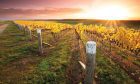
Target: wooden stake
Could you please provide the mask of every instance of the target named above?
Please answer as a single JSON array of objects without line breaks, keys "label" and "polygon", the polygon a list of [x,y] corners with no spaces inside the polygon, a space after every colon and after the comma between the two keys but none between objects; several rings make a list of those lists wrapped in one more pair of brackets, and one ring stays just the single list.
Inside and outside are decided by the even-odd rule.
[{"label": "wooden stake", "polygon": [[30,35],[30,40],[32,40],[32,32],[28,27],[29,37]]},{"label": "wooden stake", "polygon": [[93,84],[94,78],[95,65],[96,51],[96,42],[92,41],[88,41],[86,44],[86,50],[87,58],[86,56],[87,60],[86,63],[87,61],[86,66],[86,73],[85,80],[85,84]]},{"label": "wooden stake", "polygon": [[42,29],[37,29],[38,41],[39,49],[39,53],[42,54],[43,54],[43,50],[42,43],[41,30]]}]

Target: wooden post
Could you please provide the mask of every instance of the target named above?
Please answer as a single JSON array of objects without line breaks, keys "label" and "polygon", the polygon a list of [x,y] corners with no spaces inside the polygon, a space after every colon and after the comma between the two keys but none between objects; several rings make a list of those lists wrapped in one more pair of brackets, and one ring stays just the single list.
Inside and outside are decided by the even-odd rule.
[{"label": "wooden post", "polygon": [[22,25],[19,25],[21,30],[22,32],[24,28]]},{"label": "wooden post", "polygon": [[111,42],[112,42],[109,38],[110,42],[110,54],[111,52],[111,45],[112,47]]},{"label": "wooden post", "polygon": [[38,40],[39,52],[41,54],[43,54],[43,50],[42,43],[41,30],[42,29],[37,29]]},{"label": "wooden post", "polygon": [[19,29],[19,30],[23,30],[22,29],[21,25],[15,23],[16,25]]},{"label": "wooden post", "polygon": [[87,58],[86,63],[86,69],[85,82],[84,84],[93,84],[94,78],[95,65],[96,51],[96,42],[92,41],[88,41],[86,44],[86,53],[87,55],[86,60]]},{"label": "wooden post", "polygon": [[30,40],[32,40],[32,32],[28,27],[28,29]]},{"label": "wooden post", "polygon": [[30,40],[32,40],[32,31],[29,29]]},{"label": "wooden post", "polygon": [[24,35],[26,35],[26,27],[24,27]]},{"label": "wooden post", "polygon": [[18,25],[20,30],[22,31],[23,29],[21,25]]}]

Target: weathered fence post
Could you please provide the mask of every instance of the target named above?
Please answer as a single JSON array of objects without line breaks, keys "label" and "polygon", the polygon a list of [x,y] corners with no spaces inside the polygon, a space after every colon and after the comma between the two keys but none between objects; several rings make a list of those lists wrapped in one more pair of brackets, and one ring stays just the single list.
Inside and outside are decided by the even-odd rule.
[{"label": "weathered fence post", "polygon": [[86,63],[86,69],[85,82],[84,84],[93,84],[94,78],[95,65],[96,51],[96,42],[92,41],[88,41],[86,44],[86,53],[87,55],[86,60],[87,58]]},{"label": "weathered fence post", "polygon": [[32,39],[32,32],[28,27],[28,31],[30,39],[31,41]]},{"label": "weathered fence post", "polygon": [[41,30],[42,29],[37,29],[38,40],[39,52],[41,54],[43,54],[43,50],[42,43]]},{"label": "weathered fence post", "polygon": [[26,27],[24,27],[24,35],[26,35]]},{"label": "weathered fence post", "polygon": [[20,28],[18,29],[23,30],[22,26],[20,25],[17,26]]},{"label": "weathered fence post", "polygon": [[22,29],[21,25],[15,23],[15,25],[20,29],[18,30],[22,30]]},{"label": "weathered fence post", "polygon": [[22,31],[24,31],[24,35],[26,35],[27,30],[27,26],[24,26],[24,30]]}]

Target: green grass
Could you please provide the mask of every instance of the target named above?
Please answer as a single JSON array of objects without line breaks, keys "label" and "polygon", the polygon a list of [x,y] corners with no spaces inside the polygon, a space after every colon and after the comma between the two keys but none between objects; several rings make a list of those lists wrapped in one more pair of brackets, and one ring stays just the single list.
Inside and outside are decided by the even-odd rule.
[{"label": "green grass", "polygon": [[12,22],[8,22],[9,25],[0,36],[0,41],[1,39],[0,44],[1,44],[0,49],[0,64],[8,64],[9,62],[17,60],[17,59],[26,56],[24,55],[32,54],[33,49],[37,49],[33,47],[36,47],[34,46],[30,43],[29,44],[27,35],[24,35],[22,31],[19,31],[17,27]]},{"label": "green grass", "polygon": [[38,48],[37,47],[37,43],[35,42],[31,42],[29,41],[29,37],[26,33],[26,35],[24,35],[24,32],[19,30],[15,24],[12,24],[14,23],[9,21],[7,22],[2,22],[10,25],[6,28],[2,34],[0,34],[0,42],[1,46],[0,47],[0,79],[1,83],[13,83],[13,84],[17,83],[19,84],[19,79],[21,84],[22,83],[25,82],[24,77],[28,75],[28,73],[32,73],[37,65],[39,61],[43,59],[43,57],[39,57],[37,53]]},{"label": "green grass", "polygon": [[134,63],[139,66],[140,66],[140,60],[134,60],[133,63]]},{"label": "green grass", "polygon": [[121,84],[119,83],[124,84],[135,84],[134,80],[131,79],[123,69],[122,69],[116,64],[112,61],[110,61],[110,59],[106,57],[102,54],[100,53],[102,53],[98,48],[97,53],[96,57],[98,58],[96,58],[97,64],[96,73],[98,77],[101,84]]},{"label": "green grass", "polygon": [[50,54],[47,55],[47,58],[44,59],[38,64],[37,69],[35,73],[39,75],[39,77],[38,75],[35,79],[34,76],[34,74],[32,74],[32,75],[34,79],[30,80],[35,83],[36,83],[40,82],[38,83],[44,84],[42,83],[53,84],[65,84],[66,79],[65,76],[66,69],[69,61],[68,57],[70,53],[69,54],[69,50],[68,47],[67,47],[65,42],[59,42],[61,43],[56,46],[57,48],[52,49],[50,53]]},{"label": "green grass", "polygon": [[[45,47],[44,50],[47,51],[47,54],[43,54],[41,57],[37,52],[38,52],[38,48],[37,39],[35,39],[32,41],[29,40],[29,36],[26,34],[25,36],[23,31],[18,30],[18,28],[11,22],[4,22],[8,24],[10,24],[9,25],[5,31],[1,34],[0,35],[0,45],[1,43],[0,50],[0,83],[5,83],[5,84],[9,83],[14,84],[28,84],[26,83],[33,84],[66,84],[66,79],[67,81],[66,74],[66,69],[67,69],[70,62],[71,54],[72,54],[70,44],[73,40],[71,37],[72,36],[71,34],[66,36],[65,35],[56,42],[51,44],[55,45],[54,46],[54,48]],[[102,84],[135,84],[135,82],[130,78],[129,77],[124,70],[123,70],[117,65],[112,61],[109,60],[109,58],[105,57],[101,51],[97,49],[97,53],[96,57],[97,62],[96,73],[98,77],[99,82]],[[52,34],[48,33],[46,37],[45,34],[42,34],[45,42],[51,42],[51,38],[53,40]],[[75,50],[75,55],[77,56],[78,52],[77,54]],[[81,39],[85,39],[86,42],[86,38],[83,38]]]},{"label": "green grass", "polygon": [[[47,56],[47,57],[43,59],[37,64],[36,69],[33,73],[31,73],[29,77],[26,77],[26,80],[29,82],[36,84],[45,84],[43,83],[50,84],[65,84],[66,82],[66,70],[68,67],[69,62],[70,58],[69,60],[70,57],[69,57],[71,53],[70,52],[69,46],[68,43],[71,39],[68,38],[70,37],[65,37],[61,39],[61,41],[60,39],[58,43],[56,43],[55,48],[50,49],[46,56]],[[50,36],[50,37],[52,36],[48,35],[46,36]]]},{"label": "green grass", "polygon": [[[70,38],[66,37],[64,38],[57,43],[56,42],[55,48],[50,49],[48,53],[41,56],[38,55],[38,50],[37,39],[33,40],[35,41],[31,41],[30,42],[28,34],[24,35],[24,32],[19,30],[18,29],[12,22],[8,22],[9,26],[7,28],[0,36],[0,44],[2,44],[2,46],[0,46],[0,76],[0,81],[3,83],[24,83],[43,84],[43,83],[50,84],[56,84],[60,83],[61,84],[65,84],[66,80],[66,76],[65,71],[69,62],[70,50],[69,51],[68,40]],[[47,37],[49,40],[53,37],[49,34],[48,33]],[[44,40],[48,42],[50,41],[46,40]],[[21,72],[22,68],[24,70]],[[11,74],[10,71],[13,71]],[[49,49],[45,49],[43,50],[47,50]]]}]

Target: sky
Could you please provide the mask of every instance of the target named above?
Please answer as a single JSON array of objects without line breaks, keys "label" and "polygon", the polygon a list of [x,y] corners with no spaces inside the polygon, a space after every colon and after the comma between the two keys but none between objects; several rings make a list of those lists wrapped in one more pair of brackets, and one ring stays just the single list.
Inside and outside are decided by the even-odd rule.
[{"label": "sky", "polygon": [[[19,19],[86,19],[84,18],[92,19],[96,19],[93,17],[88,17],[94,15],[94,12],[95,14],[97,9],[98,11],[98,8],[103,6],[104,7],[110,5],[120,5],[124,7],[128,10],[130,14],[129,14],[127,19],[138,20],[140,20],[140,0],[0,0],[0,20]],[[87,14],[90,13],[90,15]],[[109,10],[108,12],[110,12]]]}]

